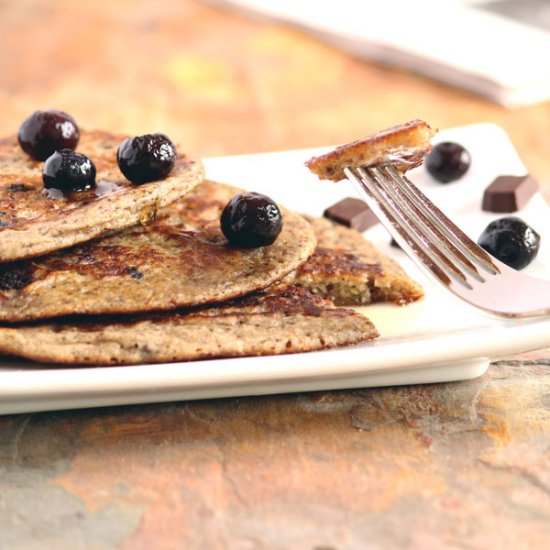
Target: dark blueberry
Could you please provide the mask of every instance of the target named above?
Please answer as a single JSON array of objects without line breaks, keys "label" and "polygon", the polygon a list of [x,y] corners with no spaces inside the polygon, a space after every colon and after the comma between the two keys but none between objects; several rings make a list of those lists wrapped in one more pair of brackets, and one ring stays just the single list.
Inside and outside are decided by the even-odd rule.
[{"label": "dark blueberry", "polygon": [[69,193],[75,191],[83,191],[95,187],[96,168],[91,159],[84,154],[75,152],[69,149],[63,149],[56,152],[48,158],[44,164],[43,171],[43,180],[45,188],[54,188],[59,189],[64,193]]},{"label": "dark blueberry", "polygon": [[10,185],[9,189],[10,191],[19,192],[26,192],[30,191],[34,188],[30,186],[22,183],[14,183]]},{"label": "dark blueberry", "polygon": [[47,111],[36,111],[31,115],[21,124],[18,134],[18,140],[21,147],[24,151],[36,160],[44,161],[56,151],[62,149],[69,149],[74,150],[78,143],[80,135],[78,127],[74,119],[68,114],[62,111],[56,110],[49,110]]},{"label": "dark blueberry", "polygon": [[170,173],[174,166],[176,158],[176,148],[168,137],[159,133],[155,133],[126,139],[119,147],[117,153],[117,159],[119,167],[124,176],[133,183],[140,184],[164,178]]},{"label": "dark blueberry", "polygon": [[245,247],[257,247],[273,243],[281,231],[283,223],[280,209],[274,201],[265,195],[251,192],[251,193],[237,195],[230,200],[223,210],[220,221],[222,231],[230,243]]},{"label": "dark blueberry", "polygon": [[4,264],[0,265],[0,290],[5,291],[14,290],[18,290],[25,287],[31,282],[33,273],[32,274],[31,264],[27,262],[21,262],[19,263]]},{"label": "dark blueberry", "polygon": [[429,173],[438,181],[442,183],[447,183],[460,179],[468,170],[471,163],[471,157],[468,151],[462,145],[452,142],[443,142],[434,146],[426,158],[424,163]]},{"label": "dark blueberry", "polygon": [[538,252],[540,244],[540,237],[538,233],[519,218],[511,216],[501,218],[490,223],[485,229],[479,237],[478,244],[493,256],[507,265],[518,270],[527,266],[536,256]]},{"label": "dark blueberry", "polygon": [[143,279],[144,275],[143,274],[138,268],[134,266],[129,266],[131,267],[127,267],[125,271],[127,275],[137,280],[139,280]]}]

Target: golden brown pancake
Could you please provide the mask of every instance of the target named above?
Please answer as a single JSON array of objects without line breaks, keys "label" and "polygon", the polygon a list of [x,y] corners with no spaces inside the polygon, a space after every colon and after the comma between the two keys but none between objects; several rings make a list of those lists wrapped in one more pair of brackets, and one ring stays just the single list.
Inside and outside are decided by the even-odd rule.
[{"label": "golden brown pancake", "polygon": [[133,316],[122,318],[91,318],[55,321],[25,326],[0,327],[0,352],[43,362],[91,365],[100,364],[132,364],[183,361],[213,358],[284,354],[317,350],[353,344],[373,339],[379,335],[370,321],[352,310],[335,308],[331,301],[313,295],[303,289],[278,287],[213,307],[168,313]]},{"label": "golden brown pancake", "polygon": [[106,314],[173,309],[223,301],[267,287],[299,267],[314,250],[316,241],[310,224],[299,215],[283,209],[283,228],[274,244],[255,248],[240,248],[229,244],[221,232],[219,222],[220,214],[229,199],[242,190],[237,188],[205,180],[188,196],[159,211],[156,222],[146,226],[137,225],[110,236],[41,257],[0,265],[0,320],[10,322],[77,314]]},{"label": "golden brown pancake", "polygon": [[36,256],[88,241],[111,232],[154,219],[157,210],[182,197],[203,180],[204,172],[202,161],[187,154],[178,147],[176,164],[169,176],[165,179],[139,185],[132,184],[122,174],[117,166],[116,154],[118,146],[126,137],[102,131],[82,132],[77,151],[88,155],[97,167],[97,189],[69,194],[65,197],[58,191],[44,190],[42,179],[43,163],[34,160],[21,150],[15,136],[0,140],[0,262],[7,262]]},{"label": "golden brown pancake", "polygon": [[339,181],[346,178],[343,170],[347,167],[369,167],[387,164],[395,165],[398,170],[405,171],[421,164],[431,149],[430,140],[435,133],[428,124],[420,120],[415,120],[390,128],[337,148],[323,155],[310,159],[305,165],[321,179]]}]

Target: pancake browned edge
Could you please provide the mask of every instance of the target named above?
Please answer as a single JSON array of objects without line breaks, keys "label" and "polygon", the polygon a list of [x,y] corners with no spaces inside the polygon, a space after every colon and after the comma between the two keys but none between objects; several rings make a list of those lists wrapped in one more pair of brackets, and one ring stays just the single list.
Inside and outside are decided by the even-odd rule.
[{"label": "pancake browned edge", "polygon": [[126,136],[117,135],[103,131],[83,131],[76,151],[87,154],[97,166],[97,188],[90,191],[73,193],[66,197],[52,198],[52,192],[44,193],[42,178],[43,163],[33,160],[21,150],[15,136],[0,140],[0,263],[36,256],[84,242],[102,235],[153,219],[158,208],[165,206],[182,197],[205,178],[201,159],[191,157],[178,148],[176,164],[167,178],[137,186],[128,181],[119,170],[116,158],[117,148]]},{"label": "pancake browned edge", "polygon": [[423,296],[422,287],[408,276],[397,262],[382,252],[358,232],[326,219],[305,216],[312,226],[316,235],[318,244],[314,254],[300,267],[285,279],[290,283],[304,287],[315,293],[333,300],[336,305],[344,306],[363,305],[375,302],[391,302],[402,305],[418,300]]},{"label": "pancake browned edge", "polygon": [[431,149],[430,141],[435,133],[426,122],[419,120],[412,121],[387,129],[348,144],[340,146],[323,155],[311,158],[305,165],[321,179],[339,181],[346,178],[343,168],[369,167],[387,164],[395,165],[397,169],[403,172],[422,164],[424,158]]},{"label": "pancake browned edge", "polygon": [[331,302],[297,287],[283,288],[278,287],[213,307],[163,314],[134,316],[122,319],[110,318],[93,318],[13,327],[0,327],[0,352],[42,362],[87,365],[99,365],[158,363],[218,358],[285,354],[325,349],[364,342],[377,337],[378,333],[370,321],[362,315],[348,309],[335,308]]},{"label": "pancake browned edge", "polygon": [[283,229],[273,244],[256,248],[242,248],[229,245],[220,228],[220,214],[228,201],[243,190],[234,187],[205,180],[182,199],[159,211],[156,222],[146,226],[137,225],[110,236],[42,257],[0,265],[0,321],[14,322],[75,314],[107,314],[174,309],[224,301],[267,287],[299,267],[314,252],[316,241],[311,225],[301,216],[282,208]]}]

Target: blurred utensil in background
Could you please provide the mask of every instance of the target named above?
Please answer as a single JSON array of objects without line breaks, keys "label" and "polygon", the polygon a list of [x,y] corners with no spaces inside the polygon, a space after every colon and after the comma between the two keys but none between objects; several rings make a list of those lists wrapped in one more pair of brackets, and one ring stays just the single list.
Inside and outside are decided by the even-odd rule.
[{"label": "blurred utensil in background", "polygon": [[547,61],[547,55],[550,50],[550,2],[543,0],[419,0],[387,0],[383,2],[346,0],[324,3],[312,0],[204,0],[213,5],[235,9],[258,16],[275,19],[305,31],[356,56],[387,65],[400,67],[466,90],[508,107],[513,107],[541,102],[550,99],[550,65]]}]

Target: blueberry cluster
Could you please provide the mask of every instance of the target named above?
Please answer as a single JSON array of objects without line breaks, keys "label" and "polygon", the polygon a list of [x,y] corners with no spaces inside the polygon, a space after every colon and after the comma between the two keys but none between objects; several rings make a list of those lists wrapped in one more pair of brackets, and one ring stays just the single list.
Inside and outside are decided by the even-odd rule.
[{"label": "blueberry cluster", "polygon": [[[63,111],[55,110],[33,112],[19,127],[18,140],[21,148],[35,160],[44,161],[43,180],[45,188],[58,188],[64,193],[84,191],[95,188],[96,168],[92,160],[84,154],[75,152],[80,136],[80,131],[73,117]],[[133,183],[140,184],[164,178],[170,173],[174,166],[176,158],[176,148],[167,136],[157,133],[127,139],[120,146],[117,153],[117,161],[122,174]]]},{"label": "blueberry cluster", "polygon": [[[57,110],[36,111],[23,122],[18,133],[18,140],[22,149],[35,160],[44,161],[42,178],[45,188],[59,189],[65,194],[93,189],[96,184],[96,166],[88,156],[75,151],[80,137],[80,131],[74,119],[67,113]],[[235,196],[227,205],[223,211],[220,222],[222,231],[231,244],[244,247],[258,247],[273,243],[282,230],[282,214],[276,203],[267,196],[256,193]],[[173,169],[176,159],[176,147],[166,135],[159,133],[153,133],[126,139],[120,145],[117,151],[117,163],[122,174],[131,182],[138,185],[165,178]]]}]

